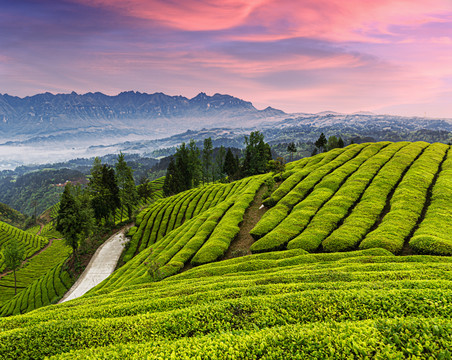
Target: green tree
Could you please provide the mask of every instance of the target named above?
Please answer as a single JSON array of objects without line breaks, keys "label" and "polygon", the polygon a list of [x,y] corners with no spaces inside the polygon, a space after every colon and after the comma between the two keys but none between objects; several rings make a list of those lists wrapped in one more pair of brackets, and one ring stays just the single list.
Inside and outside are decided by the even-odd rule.
[{"label": "green tree", "polygon": [[225,173],[228,177],[229,181],[232,181],[237,175],[239,171],[239,168],[238,159],[235,158],[230,148],[229,147],[226,153],[223,169],[223,173]]},{"label": "green tree", "polygon": [[208,182],[209,182],[212,164],[212,157],[213,151],[212,140],[209,136],[209,138],[204,139],[202,154],[203,176],[203,183]]},{"label": "green tree", "polygon": [[173,157],[171,159],[169,164],[167,170],[163,186],[163,192],[165,196],[169,196],[175,194],[180,191],[179,190],[180,186],[179,183],[180,175],[177,168]]},{"label": "green tree", "polygon": [[328,138],[327,150],[331,150],[339,147],[339,142],[337,137],[336,136],[332,136]]},{"label": "green tree", "polygon": [[191,139],[188,146],[189,158],[189,167],[191,174],[192,183],[192,187],[196,187],[200,184],[202,177],[202,165],[200,157],[200,151],[196,144],[196,142],[192,139]]},{"label": "green tree", "polygon": [[217,152],[215,159],[214,169],[213,174],[213,181],[224,178],[224,171],[223,171],[225,160],[226,151],[224,147],[225,146],[220,146],[220,147]]},{"label": "green tree", "polygon": [[97,220],[99,224],[103,218],[107,223],[112,215],[115,216],[116,210],[120,207],[121,203],[119,195],[119,189],[116,178],[114,169],[105,164],[101,164],[100,159],[96,157],[91,170],[90,182],[88,186],[91,197],[91,206],[94,211],[94,216]]},{"label": "green tree", "polygon": [[264,135],[258,131],[254,131],[256,132],[251,132],[249,137],[245,135],[245,155],[243,165],[243,172],[245,176],[250,176],[265,173],[267,169],[267,162],[272,159],[270,146],[264,142]]},{"label": "green tree", "polygon": [[137,189],[139,197],[143,199],[146,203],[148,199],[152,198],[152,191],[151,184],[148,178],[147,177],[143,175],[144,176],[140,177],[139,184]]},{"label": "green tree", "polygon": [[61,197],[59,210],[58,211],[56,222],[56,230],[60,232],[63,236],[67,245],[73,249],[73,253],[77,258],[77,251],[79,246],[81,235],[84,230],[84,226],[83,221],[84,219],[79,201],[73,196],[71,183],[68,183],[65,187],[64,191]]},{"label": "green tree", "polygon": [[127,209],[129,220],[132,216],[132,210],[134,206],[138,203],[138,195],[133,176],[133,171],[126,163],[124,154],[121,152],[118,156],[117,162],[115,167],[116,171],[117,183],[119,190],[119,196],[121,204],[121,223],[123,218],[123,211],[124,207]]},{"label": "green tree", "polygon": [[339,136],[338,142],[338,146],[339,148],[343,148],[345,145],[343,139],[340,137]]},{"label": "green tree", "polygon": [[293,154],[297,152],[297,150],[296,146],[294,142],[292,142],[288,144],[287,150],[290,154],[290,160],[292,163],[293,159]]},{"label": "green tree", "polygon": [[17,239],[13,237],[6,246],[3,251],[3,257],[5,265],[8,269],[13,271],[14,276],[14,280],[15,296],[17,293],[17,288],[16,271],[20,266],[22,262],[24,256],[24,252],[23,248],[19,246]]},{"label": "green tree", "polygon": [[323,132],[321,134],[314,144],[315,144],[316,148],[318,148],[319,152],[326,150],[327,140]]}]

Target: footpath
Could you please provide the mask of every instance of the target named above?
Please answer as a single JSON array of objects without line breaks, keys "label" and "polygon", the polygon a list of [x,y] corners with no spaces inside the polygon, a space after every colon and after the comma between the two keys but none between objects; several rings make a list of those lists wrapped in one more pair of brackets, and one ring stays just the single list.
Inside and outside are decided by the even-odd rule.
[{"label": "footpath", "polygon": [[100,283],[113,273],[123,250],[124,250],[124,246],[128,241],[124,234],[129,228],[125,227],[105,241],[97,250],[85,270],[76,282],[59,302],[60,303],[78,298]]}]

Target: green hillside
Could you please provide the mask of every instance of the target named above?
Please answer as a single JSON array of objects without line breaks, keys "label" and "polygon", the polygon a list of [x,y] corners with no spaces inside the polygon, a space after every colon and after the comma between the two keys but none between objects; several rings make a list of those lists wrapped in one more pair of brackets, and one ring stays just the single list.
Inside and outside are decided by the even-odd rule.
[{"label": "green hillside", "polygon": [[[211,184],[159,200],[140,213],[130,233],[131,241],[124,258],[126,263],[104,281],[81,298],[58,305],[47,306],[21,315],[0,318],[0,358],[11,359],[67,358],[148,359],[283,359],[326,358],[424,359],[452,357],[452,299],[451,256],[452,155],[450,146],[437,143],[384,142],[351,145],[288,164],[283,174],[262,174],[227,184]],[[45,297],[56,299],[68,281],[59,262],[24,292],[3,305],[2,314],[9,315],[30,310]],[[267,199],[262,199],[274,175],[277,186]]]},{"label": "green hillside", "polygon": [[4,222],[15,227],[22,228],[23,228],[27,219],[27,217],[16,210],[3,203],[0,203],[0,221]]}]

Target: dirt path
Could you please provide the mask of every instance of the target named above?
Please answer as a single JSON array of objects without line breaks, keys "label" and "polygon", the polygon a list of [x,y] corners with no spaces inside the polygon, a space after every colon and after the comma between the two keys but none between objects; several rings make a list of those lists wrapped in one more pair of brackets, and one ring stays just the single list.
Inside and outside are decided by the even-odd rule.
[{"label": "dirt path", "polygon": [[[58,240],[56,239],[49,239],[49,240],[48,244],[33,254],[29,257],[24,260],[21,264],[18,270],[22,267],[30,260],[34,257],[38,255],[47,249],[51,246],[54,240]],[[0,274],[0,279],[5,276],[11,273],[12,273],[12,271],[8,271]]]},{"label": "dirt path", "polygon": [[76,282],[59,302],[60,303],[80,297],[94,287],[107,278],[115,269],[117,263],[124,249],[124,244],[128,242],[128,239],[124,235],[129,227],[128,225],[113,235],[100,246],[94,254],[85,270]]},{"label": "dirt path", "polygon": [[263,185],[257,193],[251,205],[245,213],[243,222],[240,226],[240,230],[238,235],[232,242],[228,250],[222,260],[224,260],[240,256],[249,255],[251,254],[250,247],[255,241],[250,234],[251,229],[255,226],[260,219],[267,210],[267,208],[263,207],[261,209],[262,201],[262,196],[267,189],[267,186]]},{"label": "dirt path", "polygon": [[41,235],[42,231],[44,227],[44,224],[40,223],[39,226],[40,224],[40,228],[36,235],[38,236]]}]

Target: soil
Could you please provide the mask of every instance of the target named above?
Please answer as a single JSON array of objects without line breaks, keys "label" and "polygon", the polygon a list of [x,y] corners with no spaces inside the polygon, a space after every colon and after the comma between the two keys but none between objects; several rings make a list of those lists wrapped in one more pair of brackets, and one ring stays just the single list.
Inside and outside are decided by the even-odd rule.
[{"label": "soil", "polygon": [[253,202],[250,206],[245,213],[243,221],[240,227],[239,233],[236,237],[232,242],[228,250],[222,260],[224,260],[247,255],[251,255],[250,247],[255,241],[250,234],[250,232],[260,219],[267,210],[266,206],[261,208],[262,202],[262,196],[268,188],[264,184],[257,193]]}]

